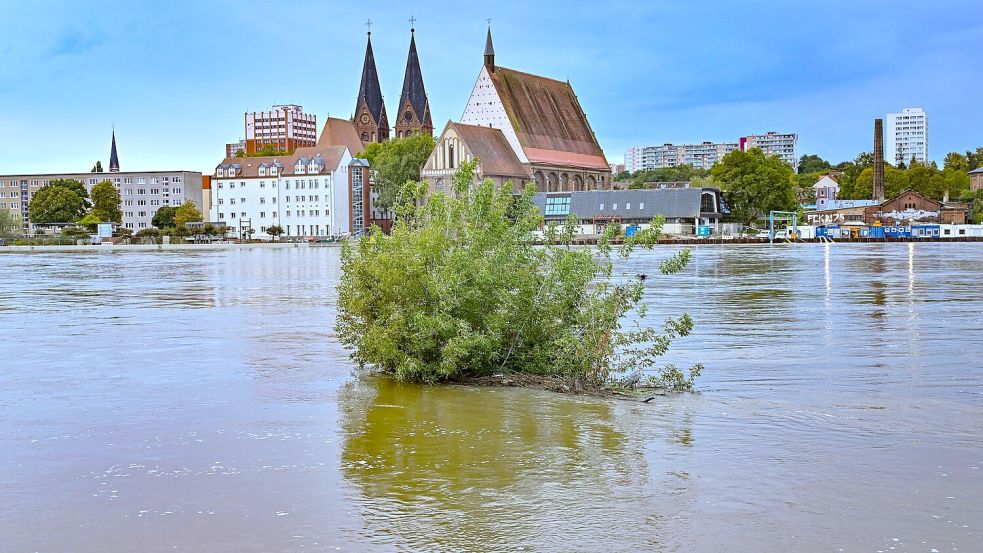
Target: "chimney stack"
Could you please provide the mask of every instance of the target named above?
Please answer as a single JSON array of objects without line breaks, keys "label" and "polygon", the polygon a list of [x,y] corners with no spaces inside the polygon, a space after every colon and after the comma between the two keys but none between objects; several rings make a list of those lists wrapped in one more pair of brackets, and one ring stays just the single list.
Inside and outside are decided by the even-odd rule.
[{"label": "chimney stack", "polygon": [[884,185],[884,162],[883,139],[883,120],[879,118],[874,120],[874,126],[873,179],[872,196],[875,201],[882,202],[885,200]]}]

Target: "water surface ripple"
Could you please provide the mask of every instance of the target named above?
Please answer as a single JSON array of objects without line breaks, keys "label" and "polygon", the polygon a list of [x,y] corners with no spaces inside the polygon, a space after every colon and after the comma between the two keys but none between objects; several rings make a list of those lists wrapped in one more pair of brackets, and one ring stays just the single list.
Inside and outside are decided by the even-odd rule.
[{"label": "water surface ripple", "polygon": [[[0,550],[6,552],[583,551],[983,551],[983,250],[976,244],[838,244],[830,245],[699,247],[683,274],[646,280],[652,323],[686,310],[696,321],[695,331],[672,351],[666,362],[706,365],[697,394],[662,399],[650,405],[562,396],[537,391],[413,386],[356,377],[333,332],[339,264],[337,249],[0,255]],[[668,248],[627,261],[616,272],[655,274]]]}]

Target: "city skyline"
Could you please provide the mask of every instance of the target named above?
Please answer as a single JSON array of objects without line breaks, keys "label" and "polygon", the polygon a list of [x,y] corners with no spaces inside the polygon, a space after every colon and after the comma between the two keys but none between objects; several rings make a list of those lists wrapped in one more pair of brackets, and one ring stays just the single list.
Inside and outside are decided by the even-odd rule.
[{"label": "city skyline", "polygon": [[[560,12],[548,6],[533,14],[519,4],[501,4],[492,10],[464,7],[450,20],[443,9],[418,7],[400,16],[363,13],[333,17],[331,27],[313,34],[297,33],[289,17],[276,21],[252,16],[259,4],[222,2],[203,6],[178,0],[165,6],[104,0],[81,6],[56,0],[8,7],[11,19],[24,23],[0,36],[0,55],[7,70],[0,74],[0,100],[8,107],[0,147],[0,164],[6,172],[86,171],[98,160],[107,168],[112,127],[115,122],[122,170],[181,169],[212,172],[227,142],[241,138],[243,112],[267,109],[274,103],[297,103],[318,117],[319,126],[330,116],[348,118],[354,111],[365,43],[365,19],[372,17],[375,54],[387,109],[396,109],[410,37],[410,16],[415,16],[417,47],[436,128],[460,119],[481,63],[487,17],[492,17],[499,63],[561,80],[571,80],[610,163],[621,162],[625,148],[643,144],[724,142],[745,134],[774,130],[799,133],[799,155],[815,153],[835,163],[870,150],[870,120],[909,106],[920,106],[932,115],[931,160],[978,146],[983,116],[976,99],[983,62],[973,56],[982,8],[969,2],[939,2],[931,13],[918,12],[920,35],[911,37],[904,10],[884,1],[862,6],[837,1],[813,9],[764,1],[753,6],[614,3],[602,14],[592,5],[572,5]],[[584,40],[565,40],[566,32],[540,33],[544,28],[573,30],[586,25],[591,29]],[[305,15],[324,10],[316,2],[291,2],[287,11]],[[382,1],[378,13],[395,14],[407,9]],[[264,47],[241,43],[242,36],[264,36]]]}]

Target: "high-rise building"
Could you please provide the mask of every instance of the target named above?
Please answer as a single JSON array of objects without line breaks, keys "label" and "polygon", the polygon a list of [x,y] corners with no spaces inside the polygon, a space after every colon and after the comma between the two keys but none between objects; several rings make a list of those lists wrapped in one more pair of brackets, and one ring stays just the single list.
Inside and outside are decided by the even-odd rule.
[{"label": "high-rise building", "polygon": [[246,140],[240,140],[240,141],[226,144],[226,157],[235,157],[239,151],[246,152]]},{"label": "high-rise building", "polygon": [[928,163],[928,117],[922,108],[916,107],[912,108],[904,108],[901,113],[892,113],[886,115],[885,144],[885,157],[887,161],[896,165],[903,162],[907,164],[913,159],[921,163]]},{"label": "high-rise building", "polygon": [[798,161],[796,152],[797,144],[797,134],[791,133],[779,133],[771,131],[763,135],[750,135],[740,138],[740,150],[747,151],[753,148],[759,148],[767,155],[776,155],[791,166],[797,173]]},{"label": "high-rise building", "polygon": [[269,146],[281,151],[291,152],[297,148],[315,146],[317,139],[317,131],[316,116],[312,114],[305,114],[301,105],[276,105],[268,112],[254,112],[245,114],[245,152],[250,155]]},{"label": "high-rise building", "polygon": [[682,145],[666,144],[660,146],[638,147],[626,149],[625,160],[625,169],[631,172],[688,165],[707,170],[727,154],[740,148],[737,143],[715,143],[706,141],[699,144],[686,144]]},{"label": "high-rise building", "polygon": [[397,111],[398,117],[395,129],[397,138],[420,132],[433,134],[433,124],[431,118],[430,110],[415,42],[415,29],[411,29],[411,39],[400,100]]}]

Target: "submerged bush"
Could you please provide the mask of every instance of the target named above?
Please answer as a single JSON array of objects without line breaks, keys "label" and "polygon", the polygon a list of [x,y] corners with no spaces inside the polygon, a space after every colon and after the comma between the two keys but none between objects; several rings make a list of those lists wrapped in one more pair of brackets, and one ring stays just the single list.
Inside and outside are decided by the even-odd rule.
[{"label": "submerged bush", "polygon": [[[504,373],[520,373],[577,378],[590,387],[608,384],[617,373],[650,369],[676,336],[686,336],[692,328],[691,318],[668,319],[660,330],[639,326],[646,309],[641,303],[644,277],[614,277],[612,255],[627,258],[636,247],[651,248],[660,236],[662,219],[615,247],[612,241],[620,236],[620,225],[608,226],[595,249],[572,247],[576,219],[545,228],[542,245],[536,245],[536,232],[544,222],[533,202],[534,189],[531,185],[519,196],[513,196],[508,185],[498,190],[489,179],[473,186],[474,162],[464,164],[453,179],[454,194],[426,194],[426,184],[408,184],[399,196],[396,221],[389,236],[376,229],[343,250],[337,328],[341,341],[353,351],[352,359],[405,380],[431,382]],[[654,383],[673,390],[690,389],[700,366],[692,368],[688,377],[671,365],[659,370]],[[690,258],[688,249],[663,262],[660,270],[666,275],[683,269]]]}]

